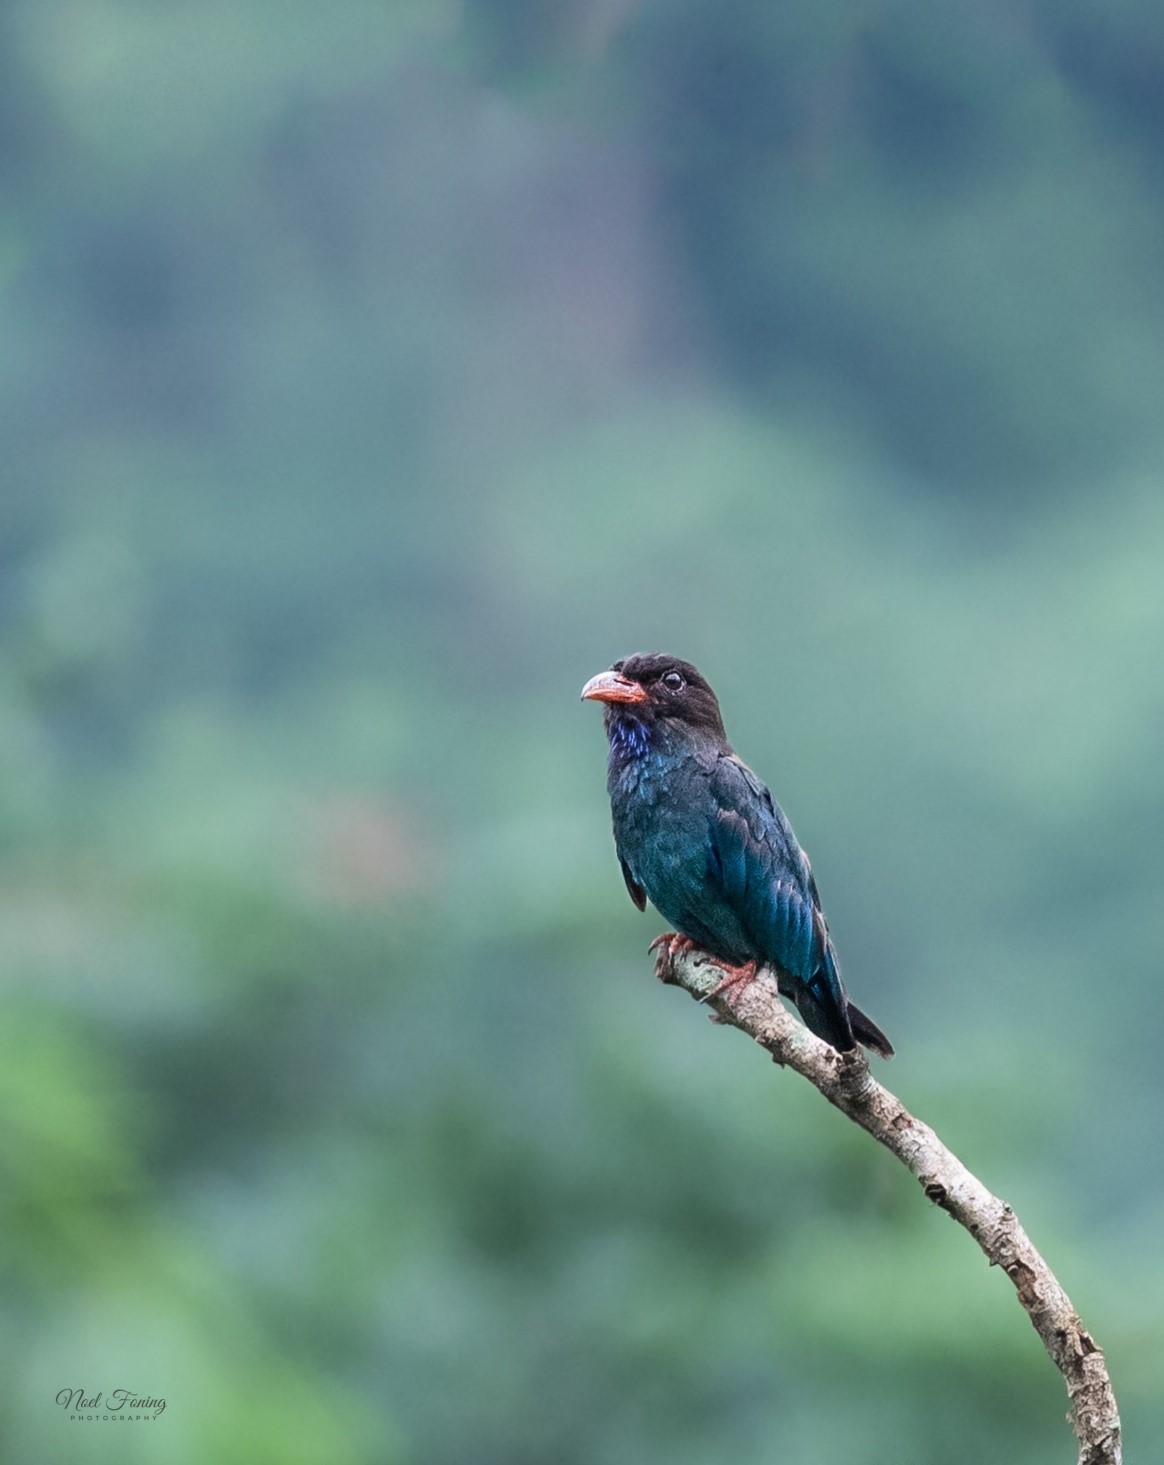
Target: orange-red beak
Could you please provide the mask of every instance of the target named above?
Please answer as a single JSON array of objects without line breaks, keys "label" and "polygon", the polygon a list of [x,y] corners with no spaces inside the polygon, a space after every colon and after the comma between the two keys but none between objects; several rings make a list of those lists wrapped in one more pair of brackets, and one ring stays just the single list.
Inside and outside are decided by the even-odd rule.
[{"label": "orange-red beak", "polygon": [[613,671],[606,671],[591,678],[582,689],[581,698],[585,700],[595,700],[606,703],[638,703],[646,700],[648,694],[641,684]]}]

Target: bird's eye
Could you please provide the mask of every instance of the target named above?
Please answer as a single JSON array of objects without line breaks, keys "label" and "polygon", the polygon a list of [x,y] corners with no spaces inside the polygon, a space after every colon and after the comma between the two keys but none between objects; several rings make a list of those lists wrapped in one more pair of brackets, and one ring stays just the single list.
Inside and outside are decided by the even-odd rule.
[{"label": "bird's eye", "polygon": [[672,671],[663,676],[662,681],[663,686],[669,691],[673,693],[680,691],[685,685],[684,678],[678,672]]}]

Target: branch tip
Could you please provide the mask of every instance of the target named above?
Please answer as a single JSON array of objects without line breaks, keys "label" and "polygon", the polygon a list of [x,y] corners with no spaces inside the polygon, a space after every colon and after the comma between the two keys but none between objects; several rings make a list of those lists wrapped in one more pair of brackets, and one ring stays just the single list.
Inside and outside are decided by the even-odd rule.
[{"label": "branch tip", "polygon": [[[825,1098],[892,1152],[921,1183],[925,1196],[971,1234],[990,1264],[1005,1271],[1047,1352],[1065,1379],[1071,1405],[1068,1416],[1079,1443],[1079,1465],[1122,1465],[1121,1429],[1117,1405],[1103,1354],[1079,1318],[1062,1286],[1027,1236],[1010,1205],[992,1194],[940,1140],[934,1131],[907,1111],[897,1098],[873,1077],[863,1051],[841,1054],[806,1030],[784,1006],[771,974],[763,973],[740,991],[719,999],[709,1016],[718,1025],[735,1026],[753,1038],[779,1066],[793,1068],[817,1088]],[[660,979],[703,1002],[723,973],[719,965],[702,951],[675,952]]]}]

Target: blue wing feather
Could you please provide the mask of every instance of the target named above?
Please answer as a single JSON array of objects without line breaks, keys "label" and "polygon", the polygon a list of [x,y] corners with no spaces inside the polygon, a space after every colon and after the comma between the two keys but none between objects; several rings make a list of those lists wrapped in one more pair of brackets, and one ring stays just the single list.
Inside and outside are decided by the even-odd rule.
[{"label": "blue wing feather", "polygon": [[710,872],[757,955],[791,979],[791,992],[811,1028],[839,1047],[853,1046],[846,999],[811,868],[786,817],[756,775],[733,754],[720,757],[711,778],[716,810],[711,835]]},{"label": "blue wing feather", "polygon": [[814,915],[816,908],[810,870],[788,822],[765,787],[749,768],[732,755],[720,758],[712,777],[716,809],[712,828],[713,872],[718,874],[721,891],[760,954],[794,976],[807,979],[821,958]]}]

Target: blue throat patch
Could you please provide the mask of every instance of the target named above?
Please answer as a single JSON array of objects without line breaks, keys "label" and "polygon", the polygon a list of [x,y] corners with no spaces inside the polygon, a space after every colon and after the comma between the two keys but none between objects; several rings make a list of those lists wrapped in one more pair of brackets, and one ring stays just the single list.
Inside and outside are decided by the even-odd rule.
[{"label": "blue throat patch", "polygon": [[648,752],[650,746],[647,726],[636,719],[624,715],[613,721],[609,731],[611,761],[622,762],[640,758]]}]

